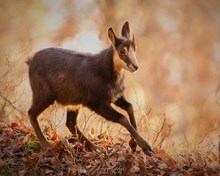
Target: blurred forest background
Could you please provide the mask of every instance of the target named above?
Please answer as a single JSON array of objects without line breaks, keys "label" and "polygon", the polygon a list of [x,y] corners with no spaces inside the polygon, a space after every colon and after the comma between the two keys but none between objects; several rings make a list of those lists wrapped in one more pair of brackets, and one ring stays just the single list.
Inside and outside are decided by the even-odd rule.
[{"label": "blurred forest background", "polygon": [[[139,133],[154,146],[160,146],[174,150],[190,150],[194,149],[204,151],[218,150],[218,146],[220,131],[220,0],[214,0],[135,0],[118,1],[114,0],[65,0],[61,1],[47,0],[25,0],[21,1],[13,0],[0,0],[0,7],[0,120],[11,122],[24,118],[28,122],[27,111],[31,105],[32,95],[28,78],[28,68],[25,61],[37,51],[47,47],[61,47],[86,52],[97,52],[109,46],[110,42],[107,35],[107,31],[110,26],[119,34],[123,23],[129,21],[131,30],[135,36],[137,44],[137,55],[140,67],[139,71],[134,74],[126,72],[126,95],[134,106]],[[127,132],[118,125],[106,121],[84,108],[81,112],[78,120],[83,131],[95,129],[96,135],[105,132],[112,134],[128,137]],[[41,124],[49,125],[56,129],[59,134],[70,135],[65,125],[65,110],[58,105],[54,105],[44,112],[39,119]]]}]

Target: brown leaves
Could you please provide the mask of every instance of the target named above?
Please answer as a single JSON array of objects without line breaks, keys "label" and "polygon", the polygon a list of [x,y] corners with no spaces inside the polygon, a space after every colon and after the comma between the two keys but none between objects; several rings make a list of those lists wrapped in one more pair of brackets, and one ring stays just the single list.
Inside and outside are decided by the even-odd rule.
[{"label": "brown leaves", "polygon": [[213,162],[218,162],[218,157],[216,153],[211,152],[209,156],[205,157],[198,153],[169,155],[166,150],[159,148],[155,149],[155,156],[145,156],[140,150],[133,154],[127,144],[120,141],[117,141],[107,134],[102,134],[96,137],[94,136],[95,130],[91,130],[88,138],[102,149],[98,151],[87,151],[84,144],[76,140],[73,144],[68,142],[71,139],[60,139],[57,133],[50,129],[47,129],[46,134],[51,141],[53,145],[52,147],[40,152],[39,144],[32,130],[21,123],[14,123],[10,125],[0,122],[0,175],[17,175],[21,176],[28,175],[55,175],[60,176],[85,175],[96,176],[103,175],[139,175],[143,176],[148,175],[210,175],[219,173],[219,168],[212,167],[208,166],[208,161]]},{"label": "brown leaves", "polygon": [[217,154],[216,155],[213,151],[212,153],[212,157],[214,161],[218,161],[219,160]]},{"label": "brown leaves", "polygon": [[3,166],[4,168],[5,163],[1,158],[0,160],[0,170]]}]

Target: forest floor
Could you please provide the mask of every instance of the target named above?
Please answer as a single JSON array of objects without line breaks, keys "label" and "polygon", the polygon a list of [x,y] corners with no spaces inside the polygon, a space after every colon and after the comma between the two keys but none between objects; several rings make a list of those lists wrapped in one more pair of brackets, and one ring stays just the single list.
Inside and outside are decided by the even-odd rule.
[{"label": "forest floor", "polygon": [[169,176],[190,175],[199,176],[220,175],[220,171],[219,158],[218,154],[212,152],[207,155],[202,154],[198,152],[172,154],[161,148],[155,148],[154,150],[156,154],[153,156],[146,156],[140,149],[136,152],[132,153],[127,142],[121,139],[115,141],[111,136],[104,134],[94,137],[94,132],[92,129],[88,137],[91,141],[102,149],[98,151],[91,151],[87,149],[85,143],[79,141],[73,138],[61,138],[53,130],[49,129],[44,130],[44,133],[52,144],[52,147],[42,151],[39,142],[36,138],[33,129],[24,125],[24,123],[20,122],[9,124],[0,121],[0,176],[34,176],[43,175],[70,176],[78,175],[87,176],[85,175],[94,176],[104,175],[109,176],[118,176],[125,175],[129,176],[136,175],[154,175]]}]

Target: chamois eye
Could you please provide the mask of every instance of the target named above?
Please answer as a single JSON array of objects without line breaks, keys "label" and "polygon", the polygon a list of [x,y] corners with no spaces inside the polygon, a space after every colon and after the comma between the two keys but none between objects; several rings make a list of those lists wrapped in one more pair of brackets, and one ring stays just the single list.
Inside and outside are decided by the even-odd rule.
[{"label": "chamois eye", "polygon": [[126,54],[125,49],[120,49],[119,52],[120,55],[125,55]]}]

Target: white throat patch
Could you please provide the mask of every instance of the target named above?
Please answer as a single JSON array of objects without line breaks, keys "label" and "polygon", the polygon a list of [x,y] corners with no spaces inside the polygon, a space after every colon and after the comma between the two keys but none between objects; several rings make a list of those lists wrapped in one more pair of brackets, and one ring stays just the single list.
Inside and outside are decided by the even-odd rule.
[{"label": "white throat patch", "polygon": [[113,55],[113,59],[114,67],[117,72],[119,72],[123,69],[125,69],[129,70],[128,66],[127,65],[120,57],[117,51],[113,45],[114,54]]}]

